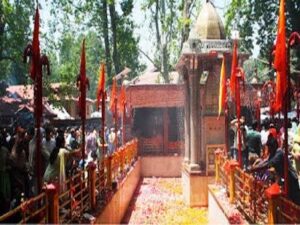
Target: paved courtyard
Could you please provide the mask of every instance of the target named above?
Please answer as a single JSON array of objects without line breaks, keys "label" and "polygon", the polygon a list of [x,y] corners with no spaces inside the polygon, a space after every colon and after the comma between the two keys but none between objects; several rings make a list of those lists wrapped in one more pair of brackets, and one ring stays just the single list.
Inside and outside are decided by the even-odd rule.
[{"label": "paved courtyard", "polygon": [[127,224],[154,224],[158,225],[169,224],[208,224],[207,215],[207,208],[190,208],[185,205],[183,201],[181,182],[181,178],[143,178],[135,192],[122,223]]}]

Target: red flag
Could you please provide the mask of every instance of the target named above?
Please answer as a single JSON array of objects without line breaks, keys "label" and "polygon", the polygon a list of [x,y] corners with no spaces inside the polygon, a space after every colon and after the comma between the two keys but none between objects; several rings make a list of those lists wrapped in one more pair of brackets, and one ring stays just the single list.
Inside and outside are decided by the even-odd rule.
[{"label": "red flag", "polygon": [[219,117],[221,113],[222,111],[222,107],[224,110],[226,99],[226,72],[225,57],[223,56],[222,64],[221,69],[220,77],[219,94]]},{"label": "red flag", "polygon": [[286,72],[287,64],[287,51],[286,46],[285,13],[285,2],[284,0],[280,0],[278,26],[276,43],[275,54],[274,63],[274,67],[277,72],[276,85],[276,93],[274,109],[278,112],[282,109],[283,102],[287,87],[287,76]]},{"label": "red flag", "polygon": [[33,40],[32,43],[32,56],[31,69],[30,74],[32,79],[35,80],[36,74],[38,71],[40,56],[39,38],[39,11],[37,6],[34,22]]},{"label": "red flag", "polygon": [[101,64],[99,72],[99,76],[97,92],[96,94],[97,98],[97,109],[99,109],[100,102],[101,96],[104,94],[105,90],[105,64]]},{"label": "red flag", "polygon": [[119,97],[119,108],[120,114],[123,114],[124,112],[124,107],[126,103],[126,89],[124,85],[122,85]]},{"label": "red flag", "polygon": [[238,67],[238,63],[237,48],[237,41],[234,41],[233,55],[232,58],[231,72],[230,85],[231,94],[232,98],[235,98],[235,94],[236,80],[236,68]]},{"label": "red flag", "polygon": [[116,80],[117,79],[113,78],[113,82],[111,91],[110,102],[110,107],[111,113],[112,111],[114,115],[116,113],[115,111],[116,101],[115,101],[117,97],[117,93]]}]

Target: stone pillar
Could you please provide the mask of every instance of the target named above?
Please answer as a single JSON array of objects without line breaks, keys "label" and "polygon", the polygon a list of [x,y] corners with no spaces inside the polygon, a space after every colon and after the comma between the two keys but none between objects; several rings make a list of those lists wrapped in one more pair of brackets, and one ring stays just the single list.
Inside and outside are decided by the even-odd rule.
[{"label": "stone pillar", "polygon": [[198,171],[200,170],[199,163],[200,143],[199,124],[199,112],[198,114],[199,106],[199,79],[200,75],[197,72],[197,70],[193,70],[191,74],[189,75],[190,93],[190,146],[191,151],[190,160],[190,170],[193,171]]},{"label": "stone pillar", "polygon": [[183,75],[184,79],[184,93],[185,97],[184,108],[184,139],[185,143],[184,158],[184,163],[189,163],[190,161],[190,105],[189,98],[190,100],[189,87],[189,83],[188,72],[186,71],[185,70]]}]

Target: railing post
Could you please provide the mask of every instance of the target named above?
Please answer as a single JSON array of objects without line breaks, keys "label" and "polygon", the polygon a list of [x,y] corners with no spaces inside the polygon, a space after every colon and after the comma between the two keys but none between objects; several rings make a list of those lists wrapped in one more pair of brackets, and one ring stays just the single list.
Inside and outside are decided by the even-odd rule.
[{"label": "railing post", "polygon": [[47,223],[52,224],[58,224],[59,222],[59,197],[57,187],[53,184],[50,184],[46,185],[45,189],[48,201],[48,219]]},{"label": "railing post", "polygon": [[88,165],[88,181],[89,189],[90,203],[91,209],[95,209],[96,207],[96,165],[92,162],[91,161]]},{"label": "railing post", "polygon": [[229,163],[229,169],[230,167],[229,174],[230,172],[229,177],[229,201],[230,203],[234,203],[235,197],[235,175],[234,177],[235,172],[235,168],[239,166],[239,163],[237,161],[233,160],[232,159]]},{"label": "railing post", "polygon": [[122,146],[120,149],[119,155],[120,153],[119,157],[120,165],[120,173],[123,174],[124,170],[124,156],[125,148]]},{"label": "railing post", "polygon": [[112,167],[111,169],[112,165],[112,156],[110,155],[107,159],[107,185],[111,190],[112,186]]},{"label": "railing post", "polygon": [[276,210],[278,202],[278,198],[280,195],[281,194],[280,187],[277,183],[275,183],[268,188],[265,191],[266,196],[268,200],[268,224],[276,224],[278,223],[276,215]]},{"label": "railing post", "polygon": [[219,183],[220,179],[220,158],[222,151],[219,147],[214,153],[215,153],[215,182],[218,183]]}]

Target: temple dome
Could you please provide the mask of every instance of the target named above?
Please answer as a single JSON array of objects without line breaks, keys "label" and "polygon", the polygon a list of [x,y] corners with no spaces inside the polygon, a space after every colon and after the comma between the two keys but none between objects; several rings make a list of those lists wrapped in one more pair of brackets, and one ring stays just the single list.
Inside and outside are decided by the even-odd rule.
[{"label": "temple dome", "polygon": [[190,34],[190,39],[225,39],[225,31],[224,26],[221,19],[212,3],[210,1],[206,1],[206,2],[203,6],[199,14],[196,22]]}]

